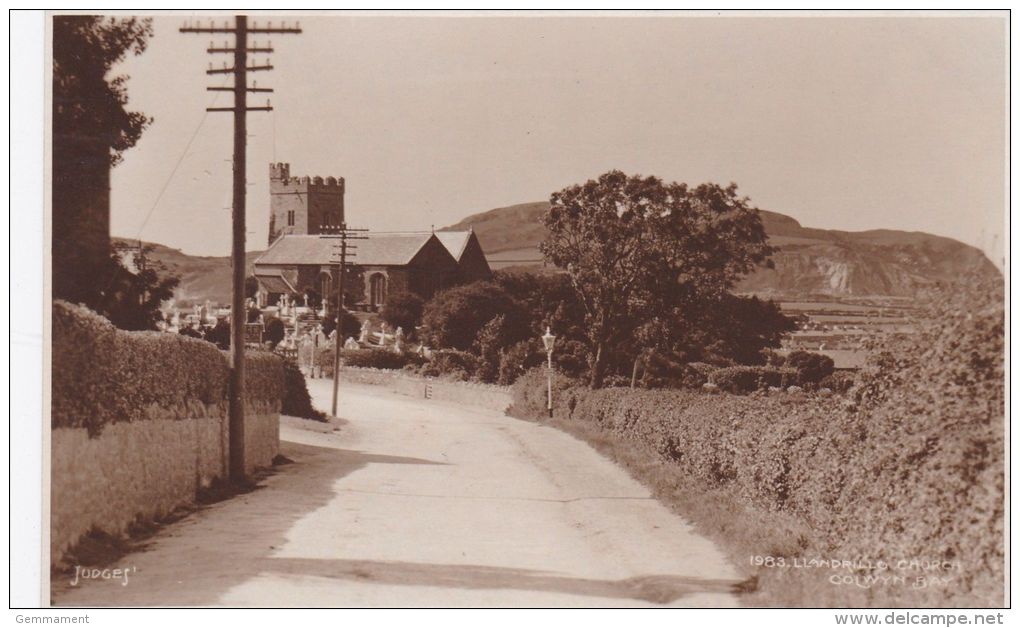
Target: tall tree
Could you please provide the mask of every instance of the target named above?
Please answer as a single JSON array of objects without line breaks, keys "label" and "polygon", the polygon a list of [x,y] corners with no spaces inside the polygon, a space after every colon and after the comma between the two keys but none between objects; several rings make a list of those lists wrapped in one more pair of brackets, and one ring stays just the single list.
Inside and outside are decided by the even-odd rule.
[{"label": "tall tree", "polygon": [[107,77],[115,64],[129,54],[141,54],[152,32],[151,19],[119,18],[83,15],[53,17],[52,213],[53,241],[53,296],[94,306],[115,278],[104,274],[110,272],[109,197],[110,169],[120,161],[122,152],[134,145],[152,120],[143,114],[127,110],[127,76]]},{"label": "tall tree", "polygon": [[626,339],[634,341],[636,329],[658,318],[666,317],[683,305],[717,299],[728,290],[740,276],[766,260],[771,251],[760,218],[748,199],[737,196],[735,185],[703,184],[693,188],[681,183],[665,183],[657,177],[629,176],[619,171],[610,171],[584,184],[571,186],[551,195],[551,208],[543,219],[549,235],[539,248],[550,262],[567,270],[584,308],[587,341],[591,352],[590,385],[601,388],[606,373],[607,353]]},{"label": "tall tree", "polygon": [[143,52],[153,32],[151,19],[105,17],[85,15],[54,16],[53,31],[53,123],[55,148],[65,149],[87,144],[90,151],[93,144],[104,149],[106,164],[112,166],[120,162],[123,151],[134,146],[152,119],[139,112],[128,112],[125,107],[128,101],[126,84],[129,77],[123,75],[107,78],[111,69],[129,53],[137,55]]}]

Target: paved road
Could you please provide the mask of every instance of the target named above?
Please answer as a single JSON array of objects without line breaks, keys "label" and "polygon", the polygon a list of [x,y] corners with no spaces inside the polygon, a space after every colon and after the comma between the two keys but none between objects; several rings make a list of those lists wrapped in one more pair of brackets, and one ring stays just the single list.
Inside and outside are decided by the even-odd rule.
[{"label": "paved road", "polygon": [[[92,581],[72,587],[59,583],[54,603],[60,605],[399,606],[735,606],[738,575],[719,550],[655,500],[626,473],[581,442],[557,430],[466,407],[408,398],[368,386],[346,386],[341,398],[344,423],[338,430],[312,422],[286,418],[281,428],[283,454],[296,461],[264,480],[263,488],[201,510],[165,528],[140,549],[111,566],[130,569],[128,581]],[[309,382],[317,406],[328,405],[329,381]]]}]

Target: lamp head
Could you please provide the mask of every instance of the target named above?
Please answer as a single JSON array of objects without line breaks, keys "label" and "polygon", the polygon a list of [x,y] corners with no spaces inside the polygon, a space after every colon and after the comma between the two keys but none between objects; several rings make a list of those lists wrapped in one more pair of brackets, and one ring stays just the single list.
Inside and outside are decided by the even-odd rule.
[{"label": "lamp head", "polygon": [[550,353],[553,349],[556,337],[551,334],[551,329],[547,326],[547,332],[541,337],[546,351]]}]

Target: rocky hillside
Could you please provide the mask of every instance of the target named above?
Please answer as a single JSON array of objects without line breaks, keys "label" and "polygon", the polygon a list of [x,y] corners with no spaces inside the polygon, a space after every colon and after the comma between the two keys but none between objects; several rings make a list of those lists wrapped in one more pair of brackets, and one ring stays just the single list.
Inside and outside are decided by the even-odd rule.
[{"label": "rocky hillside", "polygon": [[[913,297],[920,288],[938,281],[953,279],[970,272],[999,276],[999,272],[980,250],[952,239],[919,232],[880,230],[853,232],[806,228],[790,216],[762,210],[762,219],[771,242],[779,250],[773,257],[775,269],[759,269],[740,283],[738,290],[776,297],[796,298],[809,295]],[[444,230],[474,229],[494,269],[513,267],[542,268],[542,257],[536,246],[545,236],[540,216],[549,208],[545,201],[495,209],[470,216]],[[155,243],[151,257],[182,278],[176,299],[183,304],[211,301],[229,303],[230,285],[230,257],[207,257],[195,256]],[[252,272],[252,262],[262,252],[248,252],[248,275]]]},{"label": "rocky hillside", "polygon": [[[980,250],[952,239],[919,232],[880,230],[853,232],[807,228],[791,217],[770,211],[761,211],[762,219],[771,244],[779,249],[773,257],[775,269],[763,268],[749,276],[738,286],[738,290],[766,295],[794,297],[813,294],[837,296],[870,295],[912,297],[920,289],[935,282],[952,279],[971,272],[993,275],[1000,273]],[[541,202],[501,208],[470,216],[446,229],[474,229],[494,268],[517,266],[541,265],[541,257],[536,247],[545,235],[540,220],[549,204]]]}]

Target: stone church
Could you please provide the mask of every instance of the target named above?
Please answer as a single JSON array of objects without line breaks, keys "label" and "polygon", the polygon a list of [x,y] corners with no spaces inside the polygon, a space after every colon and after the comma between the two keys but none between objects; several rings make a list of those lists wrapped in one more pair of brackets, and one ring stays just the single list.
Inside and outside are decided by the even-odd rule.
[{"label": "stone church", "polygon": [[[344,179],[331,177],[290,177],[289,163],[270,164],[270,206],[269,249],[253,262],[260,304],[274,304],[283,293],[297,298],[312,293],[320,297],[334,294],[339,275],[337,239],[322,237],[344,222]],[[385,304],[388,295],[409,290],[427,300],[438,291],[458,284],[491,278],[491,271],[474,231],[441,231],[433,232],[365,233],[367,239],[352,241],[345,282],[345,301],[349,309],[376,311]]]}]

